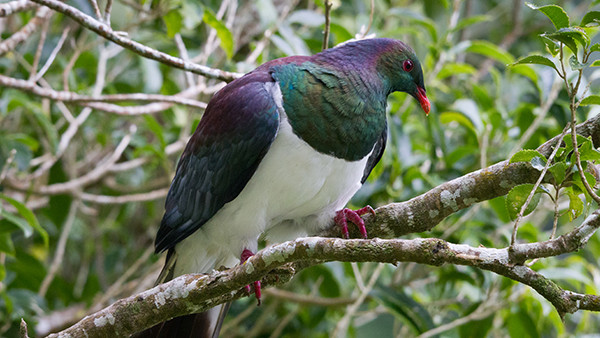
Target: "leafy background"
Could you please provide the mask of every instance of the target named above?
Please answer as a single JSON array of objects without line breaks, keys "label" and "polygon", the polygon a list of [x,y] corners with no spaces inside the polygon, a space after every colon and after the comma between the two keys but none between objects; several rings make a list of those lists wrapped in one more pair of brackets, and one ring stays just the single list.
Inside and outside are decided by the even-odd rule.
[{"label": "leafy background", "polygon": [[[74,320],[121,297],[152,286],[163,260],[152,253],[154,235],[163,212],[164,194],[135,202],[99,203],[97,196],[126,196],[164,190],[170,182],[181,147],[199,121],[203,110],[179,104],[151,114],[124,116],[93,108],[61,154],[61,142],[70,125],[58,103],[6,86],[0,89],[0,244],[0,336],[16,337],[20,318],[26,319],[31,331],[46,333],[54,315]],[[560,132],[570,119],[569,95],[551,68],[539,64],[507,66],[532,53],[554,59],[540,35],[557,30],[546,16],[519,1],[376,1],[370,34],[401,39],[414,47],[422,62],[432,113],[426,118],[412,97],[396,92],[389,99],[389,141],[383,158],[350,206],[381,205],[414,197],[444,182],[510,157],[522,148],[533,149]],[[435,327],[448,337],[501,336],[565,336],[600,332],[600,315],[581,311],[561,319],[552,305],[526,286],[478,269],[460,266],[432,267],[409,263],[396,266],[373,263],[329,263],[304,270],[283,288],[267,291],[259,308],[252,297],[233,303],[222,336],[328,336],[333,333],[355,337],[436,335]],[[172,55],[181,55],[174,40],[181,38],[192,61],[228,71],[247,72],[265,61],[289,55],[318,53],[321,49],[324,21],[324,1],[175,1],[120,1],[113,3],[112,28],[127,32],[130,38]],[[205,83],[207,90],[196,98],[206,102],[220,84],[140,57],[108,42],[57,13],[49,21],[39,65],[50,59],[66,27],[70,29],[64,44],[43,78],[52,88],[92,95],[101,64],[106,60],[103,94],[138,93],[173,95],[193,84]],[[499,247],[510,245],[513,222],[504,196],[453,214],[432,231],[411,237],[437,237],[474,246]],[[560,286],[577,292],[597,294],[600,283],[599,260],[600,238],[596,233],[581,252],[535,262],[534,269],[557,282]],[[332,1],[330,46],[364,34],[369,23],[371,1],[337,1]],[[518,241],[531,242],[549,239],[553,224],[555,202],[542,192],[534,212],[520,223]],[[144,163],[125,169],[114,166],[97,179],[59,193],[32,193],[31,189],[71,181],[94,170],[129,136],[129,143],[117,160],[120,164],[144,157]],[[0,74],[27,80],[40,40],[39,32],[0,59]],[[575,192],[576,200],[563,193],[559,199],[558,235],[572,229],[596,206]],[[576,25],[590,10],[598,10],[598,1],[558,1]],[[0,20],[1,38],[7,39],[34,16],[35,11],[25,11]],[[591,83],[589,93],[598,93],[598,68],[584,68],[584,84]],[[577,109],[579,122],[598,113],[598,106],[590,105]],[[94,12],[88,1],[78,0],[69,3],[93,17]],[[64,106],[75,116],[81,116],[87,108],[68,102]],[[38,170],[41,162],[56,154],[56,162],[46,170]],[[26,180],[27,189],[14,189],[9,180]],[[597,28],[589,28],[592,38]]]}]

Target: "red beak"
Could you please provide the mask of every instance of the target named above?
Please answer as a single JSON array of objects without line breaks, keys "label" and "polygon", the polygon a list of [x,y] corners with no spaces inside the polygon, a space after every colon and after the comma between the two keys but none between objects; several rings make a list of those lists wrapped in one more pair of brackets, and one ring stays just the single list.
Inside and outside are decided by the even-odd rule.
[{"label": "red beak", "polygon": [[425,89],[420,87],[417,87],[417,98],[422,108],[426,114],[427,115],[429,114],[431,105],[426,95]]}]

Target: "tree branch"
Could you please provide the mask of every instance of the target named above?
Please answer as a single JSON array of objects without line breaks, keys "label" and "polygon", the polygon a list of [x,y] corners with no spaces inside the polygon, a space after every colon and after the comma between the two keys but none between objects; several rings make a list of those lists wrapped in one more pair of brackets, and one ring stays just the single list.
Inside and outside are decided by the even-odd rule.
[{"label": "tree branch", "polygon": [[33,9],[38,7],[38,5],[28,0],[16,0],[5,3],[0,4],[0,17],[6,17],[16,13]]},{"label": "tree branch", "polygon": [[[375,216],[368,214],[363,216],[368,229],[369,237],[395,238],[411,233],[429,231],[446,217],[458,211],[480,202],[507,194],[514,186],[527,183],[535,183],[541,172],[524,163],[515,163],[511,164],[506,160],[442,184],[421,195],[404,202],[390,204],[377,208]],[[577,133],[585,137],[591,137],[595,147],[600,146],[600,114],[576,126]],[[547,157],[551,154],[553,145],[557,144],[560,135],[547,141],[537,149],[541,153]],[[329,237],[337,237],[339,230],[335,228],[329,228],[318,235]],[[353,227],[349,227],[351,237],[360,237],[358,230]]]},{"label": "tree branch", "polygon": [[186,61],[159,51],[127,38],[112,30],[110,26],[91,17],[71,6],[55,0],[31,0],[37,3],[48,7],[69,17],[84,27],[113,42],[142,56],[162,63],[177,68],[195,73],[206,77],[219,79],[228,82],[240,77],[242,74],[224,71]]},{"label": "tree branch", "polygon": [[57,91],[37,86],[35,82],[18,79],[0,75],[0,85],[18,89],[29,92],[35,95],[58,101],[79,103],[85,105],[91,106],[95,108],[98,106],[91,103],[118,101],[156,101],[174,103],[185,105],[202,109],[206,109],[206,103],[184,97],[173,95],[147,94],[143,93],[119,94],[92,96],[81,95],[73,92],[65,91]]},{"label": "tree branch", "polygon": [[[214,272],[208,275],[194,274],[184,275],[139,294],[118,301],[101,311],[86,317],[72,327],[50,337],[56,337],[60,335],[80,336],[85,333],[88,337],[119,336],[129,335],[174,317],[203,311],[216,305],[242,297],[246,293],[241,289],[253,281],[263,279],[263,286],[286,281],[299,269],[273,271],[294,262],[303,262],[291,265],[296,268],[301,268],[330,261],[361,262],[373,261],[389,263],[410,262],[439,266],[447,263],[472,266],[491,271],[528,285],[553,304],[560,314],[576,312],[578,309],[600,311],[600,296],[581,294],[564,290],[540,274],[525,266],[510,264],[509,248],[498,249],[492,248],[477,248],[466,245],[454,244],[438,239],[414,239],[410,240],[398,239],[387,240],[379,239],[350,239],[311,237],[275,245],[259,252],[242,265],[223,271]],[[594,216],[594,222],[599,222],[599,218]]]}]

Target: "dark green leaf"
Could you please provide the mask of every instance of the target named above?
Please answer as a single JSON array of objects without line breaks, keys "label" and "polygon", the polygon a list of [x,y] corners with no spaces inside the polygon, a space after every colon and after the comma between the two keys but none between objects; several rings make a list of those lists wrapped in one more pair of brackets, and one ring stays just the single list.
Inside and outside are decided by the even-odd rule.
[{"label": "dark green leaf", "polygon": [[[46,135],[51,147],[52,151],[54,151],[57,149],[58,141],[58,134],[57,129],[51,122],[48,116],[36,108],[33,112],[34,116]],[[31,106],[33,105],[28,105]]]},{"label": "dark green leaf", "polygon": [[384,306],[393,314],[412,328],[414,333],[422,333],[434,327],[432,318],[428,311],[419,303],[402,291],[394,289],[378,284],[370,294]]},{"label": "dark green leaf", "polygon": [[600,60],[596,60],[589,66],[592,67],[600,67]]},{"label": "dark green leaf", "polygon": [[158,121],[151,115],[147,114],[143,116],[148,128],[156,135],[159,140],[161,147],[163,151],[166,146],[166,141],[164,135],[162,126],[158,123]]},{"label": "dark green leaf", "polygon": [[543,56],[539,55],[531,55],[518,60],[514,63],[511,65],[526,64],[538,64],[547,66],[557,70],[556,65],[549,59]]},{"label": "dark green leaf", "polygon": [[[32,228],[39,232],[43,239],[45,246],[48,246],[48,240],[49,242],[48,234],[45,229],[42,228],[33,212],[20,202],[3,194],[0,194],[0,199],[3,199],[9,203],[16,208],[18,212],[27,222]],[[6,216],[5,214],[2,215]]]},{"label": "dark green leaf", "polygon": [[574,39],[568,36],[562,35],[558,35],[551,37],[549,35],[545,35],[549,38],[558,42],[562,43],[566,46],[571,50],[573,54],[577,54],[578,49],[577,45]]},{"label": "dark green leaf", "polygon": [[600,95],[590,95],[586,97],[580,102],[580,106],[592,105],[592,104],[596,105],[600,105]]},{"label": "dark green leaf", "polygon": [[222,48],[226,53],[228,58],[231,59],[233,55],[234,45],[232,33],[230,31],[225,25],[224,23],[217,19],[213,12],[210,9],[206,8],[204,12],[203,20],[206,23],[214,29],[215,29],[218,36],[220,40],[220,44]]},{"label": "dark green leaf", "polygon": [[[533,184],[522,184],[515,187],[511,189],[507,195],[506,202],[506,206],[509,213],[510,217],[514,220],[520,212],[522,207],[525,203],[534,186]],[[535,210],[540,199],[540,193],[536,192],[533,196],[523,215],[524,216],[529,214]]]},{"label": "dark green leaf", "polygon": [[569,18],[567,14],[561,7],[557,5],[553,5],[537,6],[530,3],[526,3],[531,9],[537,10],[543,13],[550,19],[557,30],[563,28],[570,26]]},{"label": "dark green leaf", "polygon": [[28,224],[26,220],[18,216],[3,209],[1,210],[0,211],[0,215],[1,219],[4,219],[9,222],[15,225],[20,229],[22,230],[25,237],[30,237],[33,233],[33,228]]},{"label": "dark green leaf", "polygon": [[[0,252],[3,252],[13,256],[15,255],[15,250],[11,235],[9,232],[0,232]],[[0,277],[0,281],[4,280]]]},{"label": "dark green leaf", "polygon": [[580,24],[580,26],[586,26],[591,23],[592,23],[596,25],[600,24],[600,11],[590,11],[585,14]]},{"label": "dark green leaf", "polygon": [[514,154],[511,158],[509,162],[509,163],[522,162],[530,162],[535,158],[539,158],[540,163],[546,164],[546,157],[540,153],[536,150],[528,149],[524,150],[522,150]]},{"label": "dark green leaf", "polygon": [[576,55],[578,50],[576,41],[580,43],[584,47],[588,47],[590,40],[586,33],[582,30],[574,28],[565,28],[556,32],[544,34],[544,36],[555,41],[560,42],[564,44]]}]

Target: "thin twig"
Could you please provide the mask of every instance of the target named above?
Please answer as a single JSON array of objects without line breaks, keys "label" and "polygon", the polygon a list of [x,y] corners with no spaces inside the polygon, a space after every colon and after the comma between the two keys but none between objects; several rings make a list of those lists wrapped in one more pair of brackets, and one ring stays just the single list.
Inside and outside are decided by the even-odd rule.
[{"label": "thin twig", "polygon": [[516,239],[518,228],[519,223],[523,216],[533,197],[536,193],[538,188],[542,182],[545,177],[547,171],[560,147],[561,142],[563,137],[568,131],[568,126],[563,129],[563,130],[560,136],[557,140],[552,153],[548,158],[544,167],[540,174],[538,179],[534,185],[525,202],[522,206],[517,216],[513,227],[513,231],[511,237],[511,246],[516,243]]},{"label": "thin twig", "polygon": [[88,193],[82,193],[78,196],[84,201],[90,202],[98,204],[121,204],[137,202],[141,202],[159,199],[166,197],[169,189],[167,188],[162,188],[153,191],[142,193],[122,195],[116,196],[100,195],[96,195]]},{"label": "thin twig", "polygon": [[[91,96],[81,95],[74,92],[66,91],[57,91],[40,87],[33,82],[0,75],[0,85],[26,91],[36,95],[54,100],[66,102],[84,103],[99,102],[124,101],[154,101],[174,103],[180,104],[202,109],[206,108],[206,103],[195,100],[185,98],[177,94],[173,95],[147,94],[143,93],[101,95]],[[197,93],[198,91],[191,90],[192,93]]]},{"label": "thin twig", "polygon": [[57,246],[54,257],[51,264],[47,274],[41,284],[38,294],[40,297],[44,298],[46,293],[58,270],[63,261],[63,257],[64,255],[67,242],[71,229],[74,223],[79,203],[79,200],[73,200],[71,204],[64,224],[63,225]]},{"label": "thin twig", "polygon": [[242,74],[229,72],[185,61],[180,58],[175,57],[159,51],[127,38],[117,32],[113,31],[111,27],[85,14],[73,7],[56,0],[31,0],[37,3],[48,7],[69,17],[84,27],[113,42],[142,56],[165,64],[170,66],[192,72],[201,75],[226,81],[231,81],[241,76]]},{"label": "thin twig", "polygon": [[45,63],[40,70],[35,76],[33,79],[33,83],[39,81],[50,67],[56,57],[67,37],[70,30],[70,27],[66,27],[68,28],[64,29],[62,34],[54,49],[52,51]]},{"label": "thin twig", "polygon": [[363,40],[366,37],[372,26],[373,21],[374,17],[375,4],[375,0],[371,0],[370,3],[370,9],[369,22],[367,27],[362,35]]},{"label": "thin twig", "polygon": [[324,4],[325,10],[325,23],[323,39],[322,46],[322,50],[324,50],[328,48],[329,43],[330,23],[330,11],[332,7],[332,2],[331,4],[330,0],[325,0]]},{"label": "thin twig", "polygon": [[39,63],[44,45],[46,40],[50,21],[46,18],[47,19],[43,19],[42,28],[40,32],[40,37],[37,46],[33,61],[29,78],[30,81],[35,78],[37,69],[39,65]]},{"label": "thin twig", "polygon": [[385,266],[383,263],[379,263],[373,272],[367,284],[353,304],[349,305],[343,317],[338,322],[331,336],[334,337],[345,337],[347,334],[347,330],[350,323],[352,317],[363,303],[373,288],[380,274]]}]

